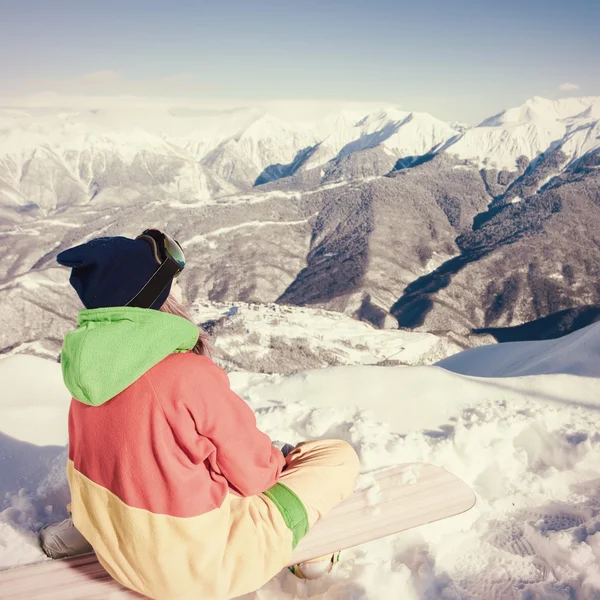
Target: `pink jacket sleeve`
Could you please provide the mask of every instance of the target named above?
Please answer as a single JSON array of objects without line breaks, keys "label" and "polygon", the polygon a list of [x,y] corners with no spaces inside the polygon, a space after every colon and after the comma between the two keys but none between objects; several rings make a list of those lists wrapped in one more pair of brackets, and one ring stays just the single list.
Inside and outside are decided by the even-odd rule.
[{"label": "pink jacket sleeve", "polygon": [[[196,421],[201,430],[198,432],[212,442],[216,449],[216,462],[222,474],[227,480],[232,488],[243,496],[249,496],[261,493],[276,483],[285,464],[285,459],[281,451],[273,446],[269,437],[257,428],[255,415],[246,402],[231,390],[227,374],[207,358],[203,358],[204,363],[200,373],[200,379],[202,413]],[[197,413],[200,406],[196,405],[194,410],[189,410],[192,414]]]}]

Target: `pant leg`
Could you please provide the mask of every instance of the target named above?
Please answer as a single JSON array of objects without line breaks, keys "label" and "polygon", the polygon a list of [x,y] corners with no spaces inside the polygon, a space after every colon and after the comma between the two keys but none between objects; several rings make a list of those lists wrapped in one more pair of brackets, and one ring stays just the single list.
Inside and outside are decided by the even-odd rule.
[{"label": "pant leg", "polygon": [[359,459],[353,448],[347,443],[341,440],[317,440],[298,444],[286,457],[286,467],[278,481],[291,489],[302,501],[308,513],[309,522],[311,526],[318,520],[322,518],[337,505],[350,496],[359,473]]}]

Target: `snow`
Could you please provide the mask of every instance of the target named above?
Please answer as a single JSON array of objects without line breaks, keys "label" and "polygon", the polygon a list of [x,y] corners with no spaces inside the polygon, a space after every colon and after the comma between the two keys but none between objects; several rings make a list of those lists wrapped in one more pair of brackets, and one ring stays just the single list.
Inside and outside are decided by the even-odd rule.
[{"label": "snow", "polygon": [[193,237],[182,244],[185,249],[192,244],[205,242],[207,238],[220,236],[240,229],[249,228],[261,228],[265,226],[292,226],[306,223],[316,215],[311,215],[309,218],[300,220],[290,221],[252,221],[239,224],[233,226],[220,228],[206,233],[202,235],[198,235]]},{"label": "snow", "polygon": [[600,110],[600,97],[567,98],[553,101],[538,97],[534,97],[520,106],[506,110],[482,122],[479,126],[467,130],[461,138],[446,147],[446,151],[460,158],[476,162],[480,168],[485,167],[512,170],[516,170],[516,161],[520,155],[532,159],[556,145],[562,145],[562,150],[568,155],[569,163],[588,152],[600,148],[599,128]]},{"label": "snow", "polygon": [[[45,225],[52,225],[62,227],[72,228],[76,228],[80,227],[80,225],[75,223],[71,223],[63,220],[50,219],[46,219],[44,222]],[[36,233],[39,235],[39,232]]]},{"label": "snow", "polygon": [[531,342],[512,342],[482,347],[466,351],[438,362],[439,367],[458,373],[483,377],[506,376],[524,376],[565,373],[580,376],[595,377],[599,375],[600,367],[597,362],[600,351],[600,326],[594,324],[579,330],[563,338]]},{"label": "snow", "polygon": [[265,193],[239,194],[232,200],[235,202],[245,202],[250,204],[264,202],[275,199],[300,199],[301,193],[296,191],[292,192],[288,192],[280,190],[273,190]]},{"label": "snow", "polygon": [[[238,352],[249,353],[259,358],[267,353],[273,337],[289,341],[293,346],[303,341],[315,353],[323,352],[335,357],[338,363],[346,365],[373,365],[391,358],[409,365],[430,364],[457,351],[457,347],[450,342],[432,334],[397,330],[379,330],[364,322],[358,321],[342,313],[305,307],[292,307],[273,304],[254,304],[238,303],[232,304],[198,301],[192,304],[191,311],[195,321],[202,323],[228,316],[228,325],[216,335],[215,349],[235,356]],[[292,351],[289,358],[299,360]],[[233,335],[228,333],[228,327],[234,331]],[[279,364],[284,361],[280,355]],[[234,333],[241,330],[244,334]]]},{"label": "snow", "polygon": [[[406,600],[462,598],[595,598],[599,596],[600,520],[597,498],[600,470],[600,327],[598,323],[557,340],[480,347],[451,357],[431,367],[345,366],[284,376],[239,372],[230,374],[232,386],[256,412],[259,427],[273,438],[294,443],[314,437],[338,437],[349,441],[360,454],[362,473],[359,483],[377,509],[378,492],[369,473],[382,467],[405,462],[429,462],[443,466],[465,480],[477,492],[478,504],[468,513],[342,552],[342,560],[331,574],[312,582],[302,582],[284,571],[246,600],[402,598]],[[67,498],[64,470],[68,395],[62,384],[59,363],[28,356],[13,356],[0,360],[0,499],[0,568],[43,559],[32,534],[41,523],[62,519]],[[415,474],[407,473],[403,484],[409,485]]]},{"label": "snow", "polygon": [[307,163],[308,168],[319,166],[336,157],[342,157],[358,151],[381,145],[387,154],[398,158],[425,154],[456,136],[459,132],[448,124],[426,113],[410,112],[401,111],[394,107],[388,107],[367,115],[358,121],[352,121],[339,115],[319,124],[317,130],[326,133],[327,137],[322,141],[318,150]]},{"label": "snow", "polygon": [[572,128],[562,146],[562,150],[567,156],[571,162],[586,154],[594,151],[600,149],[600,101],[597,108],[599,114],[594,121],[581,123],[576,127]]},{"label": "snow", "polygon": [[529,122],[490,127],[480,126],[469,130],[454,144],[449,147],[446,151],[462,159],[477,161],[480,167],[493,167],[512,170],[516,170],[516,161],[519,156],[524,156],[531,159],[548,149],[552,143],[563,138],[567,130],[564,123],[555,121],[540,124]]},{"label": "snow", "polygon": [[480,126],[497,126],[534,121],[547,122],[587,116],[597,115],[600,97],[577,97],[552,100],[537,96],[528,100],[521,106],[508,109],[482,122]]},{"label": "snow", "polygon": [[451,255],[445,254],[441,254],[437,252],[433,252],[432,257],[428,261],[424,267],[423,270],[425,274],[431,273],[439,267],[451,257]]},{"label": "snow", "polygon": [[40,446],[51,445],[63,445],[67,442],[66,421],[68,409],[68,392],[64,389],[59,363],[28,355],[17,355],[0,361],[0,381],[2,385],[2,399],[0,403],[0,431],[21,441]]},{"label": "snow", "polygon": [[[207,174],[194,172],[202,165],[220,183],[220,195],[232,194],[240,182],[249,185],[270,165],[292,163],[299,153],[311,148],[316,150],[307,160],[305,168],[318,167],[339,156],[381,144],[385,152],[398,157],[420,155],[448,141],[460,132],[448,124],[425,113],[411,113],[388,107],[374,111],[370,105],[341,108],[314,120],[282,118],[259,106],[225,110],[205,110],[156,104],[125,105],[120,109],[109,106],[90,108],[81,100],[78,108],[67,109],[59,107],[11,109],[0,107],[0,157],[14,161],[18,173],[36,150],[43,148],[76,179],[84,166],[86,172],[110,160],[118,160],[129,166],[145,155],[182,159],[184,166],[177,176],[179,188],[196,191],[202,199],[208,199],[207,186],[201,178]],[[271,106],[271,111],[280,112],[281,107]],[[231,174],[241,172],[242,181]]]}]

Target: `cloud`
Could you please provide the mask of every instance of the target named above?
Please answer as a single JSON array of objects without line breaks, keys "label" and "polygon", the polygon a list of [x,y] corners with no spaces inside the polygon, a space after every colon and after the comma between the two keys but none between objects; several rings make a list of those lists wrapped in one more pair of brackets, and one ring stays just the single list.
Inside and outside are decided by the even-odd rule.
[{"label": "cloud", "polygon": [[580,89],[580,85],[568,82],[564,82],[566,83],[561,84],[558,89],[562,91],[571,91]]}]

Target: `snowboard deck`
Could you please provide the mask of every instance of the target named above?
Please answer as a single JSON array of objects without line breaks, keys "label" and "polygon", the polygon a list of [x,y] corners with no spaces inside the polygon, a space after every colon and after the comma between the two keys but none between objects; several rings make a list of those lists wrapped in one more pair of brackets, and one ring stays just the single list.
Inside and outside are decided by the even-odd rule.
[{"label": "snowboard deck", "polygon": [[365,489],[355,490],[351,497],[336,507],[321,521],[316,523],[296,547],[290,564],[296,564],[307,560],[352,547],[415,527],[460,514],[472,508],[475,503],[475,494],[462,480],[440,467],[426,463],[409,463],[378,471],[367,477],[371,480]]},{"label": "snowboard deck", "polygon": [[[321,521],[315,524],[295,549],[288,566],[331,553],[349,548],[415,527],[450,517],[468,511],[475,503],[475,496],[472,490],[460,479],[442,468],[426,463],[410,463],[388,468],[366,476],[367,486],[355,492]],[[118,600],[144,597],[121,586],[110,577],[92,553],[71,558],[49,561],[0,571],[0,599],[9,600],[20,598],[32,600]]]}]

